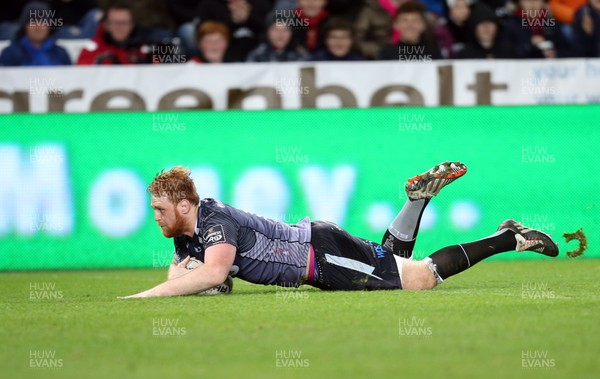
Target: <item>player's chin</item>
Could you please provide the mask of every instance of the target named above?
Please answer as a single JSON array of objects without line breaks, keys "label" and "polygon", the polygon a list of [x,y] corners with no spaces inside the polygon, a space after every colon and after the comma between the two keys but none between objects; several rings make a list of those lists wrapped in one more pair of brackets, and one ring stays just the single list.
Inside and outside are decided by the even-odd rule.
[{"label": "player's chin", "polygon": [[170,230],[166,228],[162,227],[161,230],[162,233],[164,237],[170,238],[173,237],[173,236]]}]

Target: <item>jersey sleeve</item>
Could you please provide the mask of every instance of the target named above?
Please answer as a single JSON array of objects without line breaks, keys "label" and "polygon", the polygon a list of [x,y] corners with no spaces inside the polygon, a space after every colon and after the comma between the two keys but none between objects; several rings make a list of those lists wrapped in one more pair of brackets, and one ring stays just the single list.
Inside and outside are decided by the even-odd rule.
[{"label": "jersey sleeve", "polygon": [[205,249],[218,244],[225,243],[231,244],[237,248],[238,246],[239,224],[231,217],[222,213],[214,213],[207,217],[203,230],[204,230],[202,237]]}]

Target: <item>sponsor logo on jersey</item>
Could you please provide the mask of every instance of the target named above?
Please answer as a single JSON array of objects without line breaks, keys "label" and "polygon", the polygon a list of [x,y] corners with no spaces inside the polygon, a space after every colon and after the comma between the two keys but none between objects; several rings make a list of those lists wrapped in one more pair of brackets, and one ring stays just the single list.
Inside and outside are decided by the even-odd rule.
[{"label": "sponsor logo on jersey", "polygon": [[223,242],[225,241],[223,227],[222,225],[216,225],[211,227],[204,233],[204,234],[203,238],[206,244],[207,243],[212,243]]}]

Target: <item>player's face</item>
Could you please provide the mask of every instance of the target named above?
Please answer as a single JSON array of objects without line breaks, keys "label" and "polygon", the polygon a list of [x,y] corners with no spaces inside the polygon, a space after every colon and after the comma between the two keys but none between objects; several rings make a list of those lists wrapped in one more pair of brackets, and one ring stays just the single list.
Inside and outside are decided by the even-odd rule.
[{"label": "player's face", "polygon": [[177,209],[177,207],[165,196],[161,197],[157,197],[153,195],[151,201],[151,206],[154,211],[154,218],[161,229],[164,236],[168,238],[183,235],[185,228],[185,221],[183,217]]}]

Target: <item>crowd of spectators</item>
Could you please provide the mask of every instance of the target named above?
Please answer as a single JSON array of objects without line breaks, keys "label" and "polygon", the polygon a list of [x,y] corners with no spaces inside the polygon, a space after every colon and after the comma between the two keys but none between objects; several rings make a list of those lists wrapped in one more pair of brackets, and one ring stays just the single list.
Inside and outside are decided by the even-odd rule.
[{"label": "crowd of spectators", "polygon": [[[582,57],[600,57],[600,0],[167,0],[48,0],[29,2],[18,0],[1,0],[0,5],[0,40],[11,40],[0,54],[0,66],[36,66],[80,64],[136,64],[315,61],[351,61],[374,60],[427,61],[439,59],[516,59]],[[87,40],[76,62],[72,62],[65,50],[56,40]]]}]

